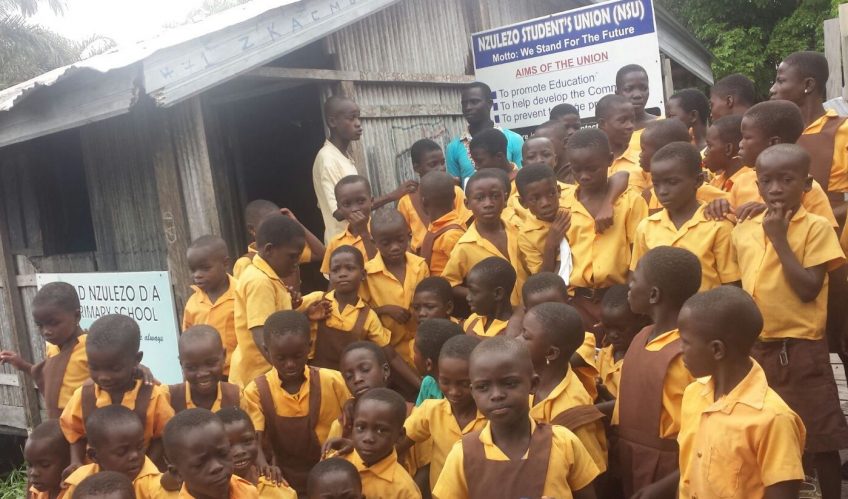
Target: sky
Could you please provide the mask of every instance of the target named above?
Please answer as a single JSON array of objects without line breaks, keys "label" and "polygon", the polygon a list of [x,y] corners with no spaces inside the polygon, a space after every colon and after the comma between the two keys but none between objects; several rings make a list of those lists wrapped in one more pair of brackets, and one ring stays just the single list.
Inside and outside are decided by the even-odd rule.
[{"label": "sky", "polygon": [[42,25],[68,38],[75,40],[83,40],[95,35],[105,36],[114,39],[118,45],[134,42],[148,38],[162,31],[165,24],[178,23],[186,19],[188,13],[202,4],[202,0],[65,0],[66,8],[63,15],[56,15],[45,5],[29,20],[33,23]]}]

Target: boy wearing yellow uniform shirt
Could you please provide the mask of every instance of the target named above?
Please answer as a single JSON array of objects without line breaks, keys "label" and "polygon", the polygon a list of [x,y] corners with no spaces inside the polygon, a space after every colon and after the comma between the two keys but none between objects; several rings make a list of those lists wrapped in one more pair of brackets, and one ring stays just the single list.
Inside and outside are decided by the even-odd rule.
[{"label": "boy wearing yellow uniform shirt", "polygon": [[[607,95],[598,101],[596,109],[596,116],[598,120],[598,129],[606,134],[613,157],[608,169],[608,177],[623,171],[629,174],[628,185],[642,191],[650,185],[650,179],[639,166],[639,157],[640,151],[639,144],[631,142],[634,128],[634,109],[632,105],[625,97],[617,95]],[[569,151],[571,146],[569,141]]]},{"label": "boy wearing yellow uniform shirt", "polygon": [[461,213],[454,207],[457,199],[453,177],[443,172],[433,172],[422,180],[419,190],[424,210],[431,221],[426,228],[419,254],[426,262],[432,275],[441,275],[450,256],[451,251],[465,232],[467,227],[465,222],[470,214],[465,207],[463,198],[463,207],[465,211]]},{"label": "boy wearing yellow uniform shirt", "polygon": [[351,175],[341,179],[335,187],[335,194],[338,201],[338,208],[337,212],[347,220],[348,224],[344,231],[338,234],[328,241],[321,266],[321,272],[327,276],[330,272],[330,258],[335,249],[346,245],[353,246],[362,253],[364,261],[368,261],[377,254],[370,232],[370,220],[373,203],[371,188],[369,181],[364,177],[357,175]]}]

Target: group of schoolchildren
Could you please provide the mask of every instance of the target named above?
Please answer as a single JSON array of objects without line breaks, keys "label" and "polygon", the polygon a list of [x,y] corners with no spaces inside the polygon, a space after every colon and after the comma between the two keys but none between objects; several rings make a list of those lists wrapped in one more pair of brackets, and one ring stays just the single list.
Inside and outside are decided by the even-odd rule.
[{"label": "group of schoolchildren", "polygon": [[[596,105],[597,128],[582,128],[576,108],[561,104],[522,146],[522,167],[508,160],[506,136],[497,128],[480,129],[465,145],[476,170],[468,179],[448,175],[441,147],[425,138],[410,147],[418,184],[393,207],[373,211],[370,183],[363,176],[346,176],[336,184],[337,216],[349,224],[325,246],[288,211],[262,199],[249,203],[244,214],[252,244],[231,268],[226,242],[214,235],[195,240],[186,255],[196,288],[185,308],[178,354],[185,382],[163,387],[143,364],[138,325],[129,317],[109,314],[82,331],[79,300],[72,285],[46,284],[33,300],[33,319],[48,343],[47,360],[33,366],[12,352],[0,352],[0,359],[32,374],[51,418],[33,430],[24,448],[32,499],[153,498],[589,498],[798,498],[802,488],[818,486],[823,499],[840,497],[840,449],[848,448],[848,429],[829,362],[826,328],[828,299],[845,299],[845,257],[839,239],[848,189],[848,124],[822,105],[828,69],[822,54],[801,51],[786,58],[778,69],[771,100],[756,105],[752,81],[731,74],[712,87],[709,98],[695,89],[670,96],[665,120],[647,113],[648,79],[644,68],[626,65],[617,75],[617,94],[603,97]],[[329,280],[328,290],[301,294],[299,264],[318,261]],[[492,100],[485,84],[475,83],[463,90],[463,99]]]}]

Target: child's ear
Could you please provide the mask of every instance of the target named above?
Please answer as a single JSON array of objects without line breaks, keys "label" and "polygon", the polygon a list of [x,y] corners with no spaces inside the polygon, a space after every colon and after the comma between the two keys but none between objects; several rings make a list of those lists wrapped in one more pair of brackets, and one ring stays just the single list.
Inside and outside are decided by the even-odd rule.
[{"label": "child's ear", "polygon": [[615,157],[614,153],[610,152],[609,155],[608,161],[608,165],[613,165],[611,164],[615,161]]},{"label": "child's ear", "polygon": [[649,297],[649,303],[652,305],[656,305],[660,302],[662,297],[661,294],[662,294],[660,289],[654,286],[655,287],[651,287]]},{"label": "child's ear", "polygon": [[527,209],[529,209],[522,196],[519,193],[518,198],[519,204],[523,207]]},{"label": "child's ear", "polygon": [[732,158],[737,155],[735,153],[737,148],[736,147],[735,148],[733,143],[727,143],[724,147],[724,152],[725,156],[729,158]]},{"label": "child's ear", "polygon": [[80,309],[76,309],[74,312],[74,317],[77,325],[78,327],[81,319],[81,311]]},{"label": "child's ear", "polygon": [[401,426],[397,442],[395,443],[399,444],[405,440],[406,435],[406,431],[404,426]]},{"label": "child's ear", "polygon": [[817,84],[814,78],[809,77],[804,79],[804,94],[809,95],[815,92]]},{"label": "child's ear", "polygon": [[98,461],[95,448],[89,447],[88,447],[85,452],[88,459],[92,462],[97,463]]},{"label": "child's ear", "polygon": [[428,358],[429,359],[425,359],[425,368],[428,373],[432,373],[434,370],[435,365],[434,364],[433,360]]},{"label": "child's ear", "polygon": [[135,355],[135,362],[136,366],[140,364],[143,358],[143,353],[144,352],[140,351]]},{"label": "child's ear", "polygon": [[769,146],[777,145],[778,144],[782,143],[782,141],[780,137],[776,136],[773,136],[768,139],[768,142]]},{"label": "child's ear", "polygon": [[499,302],[503,300],[504,298],[504,288],[499,286],[498,286],[494,288],[493,292],[495,299]]},{"label": "child's ear", "polygon": [[529,394],[533,396],[536,392],[538,388],[538,386],[540,382],[540,376],[537,374],[533,373],[530,380],[530,390]]},{"label": "child's ear", "polygon": [[813,177],[809,175],[808,175],[804,182],[804,192],[808,192],[812,189]]},{"label": "child's ear", "polygon": [[606,121],[604,118],[597,118],[597,128],[603,131],[605,131]]},{"label": "child's ear", "polygon": [[452,315],[452,314],[454,310],[454,304],[453,300],[450,300],[446,302],[446,307],[445,307],[448,314],[448,315]]},{"label": "child's ear", "polygon": [[548,364],[552,361],[554,361],[561,356],[561,349],[555,346],[550,346],[546,355],[546,361]]},{"label": "child's ear", "polygon": [[723,341],[719,340],[713,340],[708,345],[712,353],[714,360],[719,361],[725,359],[727,356],[727,346]]}]

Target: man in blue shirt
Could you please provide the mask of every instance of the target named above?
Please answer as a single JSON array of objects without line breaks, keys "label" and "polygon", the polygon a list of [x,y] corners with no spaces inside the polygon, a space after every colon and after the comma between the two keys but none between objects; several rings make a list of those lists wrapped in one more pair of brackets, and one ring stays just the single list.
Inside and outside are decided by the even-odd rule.
[{"label": "man in blue shirt", "polygon": [[507,139],[507,159],[521,168],[521,151],[523,144],[523,138],[513,131],[496,127],[491,118],[491,112],[493,105],[492,93],[489,86],[481,82],[473,82],[463,89],[461,96],[461,104],[464,117],[468,124],[467,132],[448,143],[445,153],[447,173],[460,180],[463,186],[468,178],[474,174],[475,168],[469,149],[471,138],[481,131],[492,128],[497,128],[502,131]]}]

